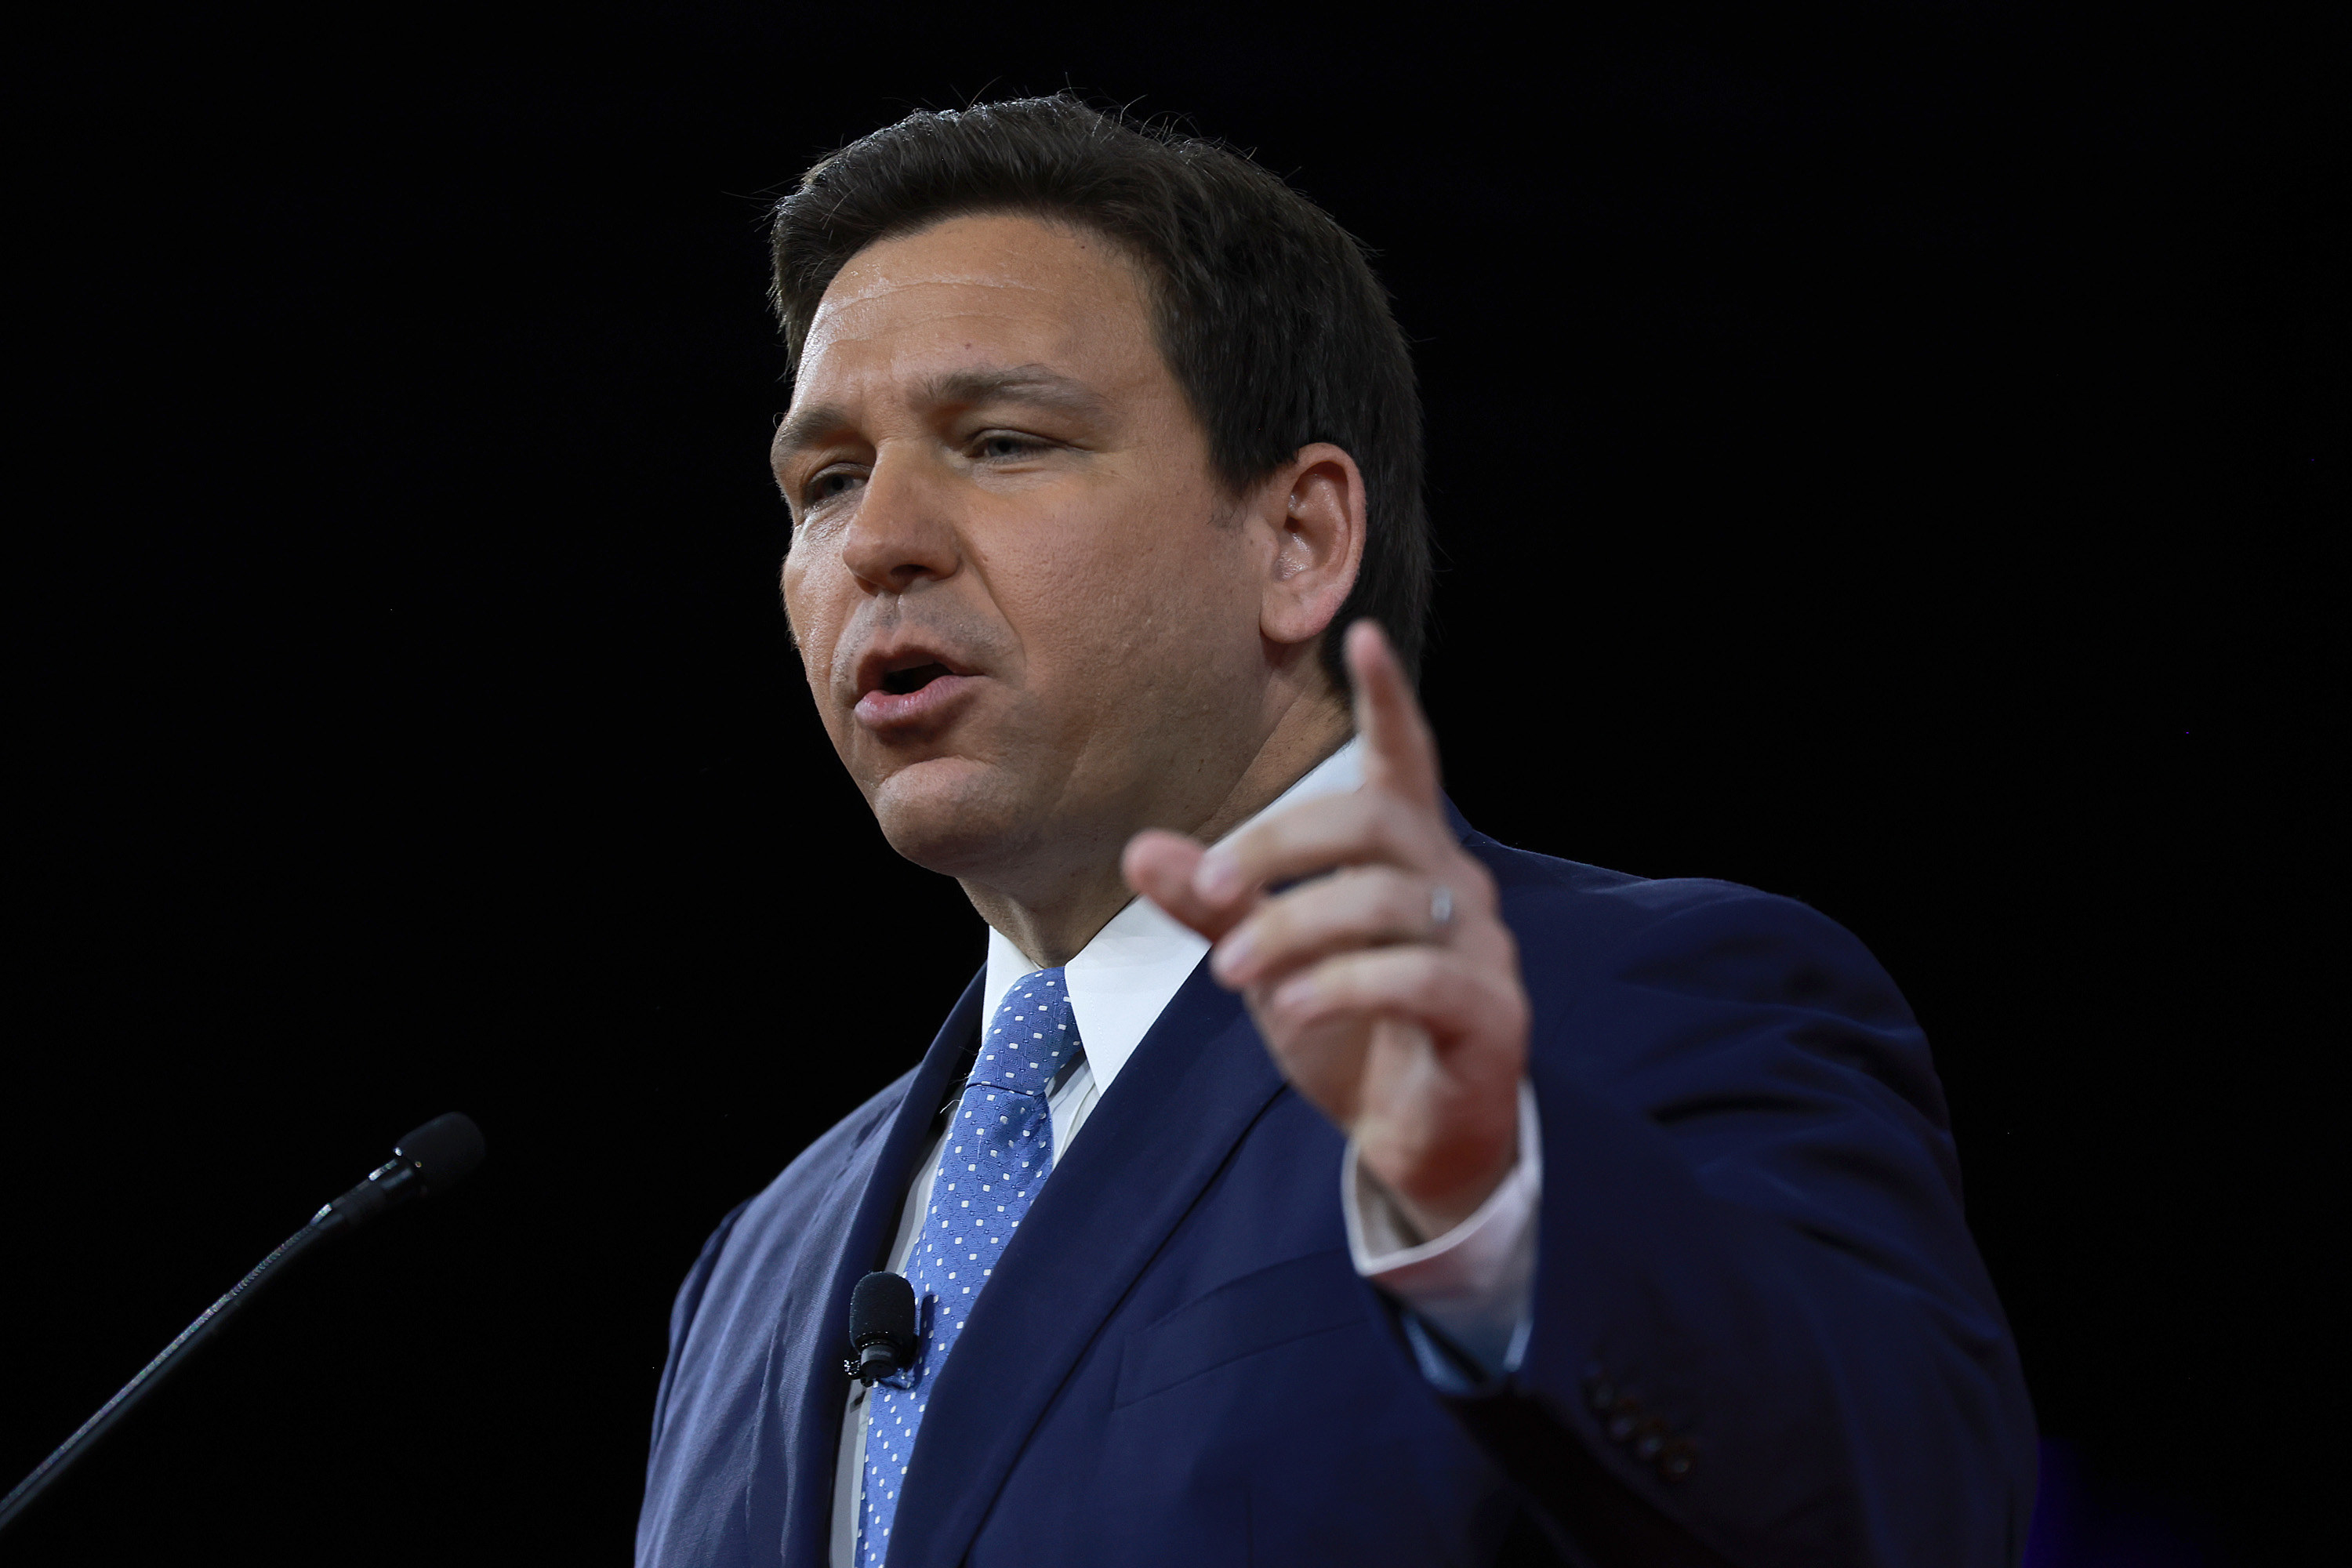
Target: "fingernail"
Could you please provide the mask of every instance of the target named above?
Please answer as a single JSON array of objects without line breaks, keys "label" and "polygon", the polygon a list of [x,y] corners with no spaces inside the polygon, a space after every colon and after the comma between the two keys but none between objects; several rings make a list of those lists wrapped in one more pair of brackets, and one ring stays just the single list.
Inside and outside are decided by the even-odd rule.
[{"label": "fingernail", "polygon": [[1229,981],[1246,965],[1255,955],[1254,943],[1245,931],[1237,931],[1229,934],[1218,943],[1212,955],[1213,973],[1222,981]]},{"label": "fingernail", "polygon": [[1277,1010],[1287,1010],[1310,1004],[1315,994],[1315,982],[1311,973],[1291,977],[1276,989],[1270,1000],[1273,1007]]},{"label": "fingernail", "polygon": [[1240,874],[1231,853],[1215,847],[1205,854],[1196,869],[1194,879],[1195,890],[1203,898],[1215,901],[1224,901],[1239,891]]}]

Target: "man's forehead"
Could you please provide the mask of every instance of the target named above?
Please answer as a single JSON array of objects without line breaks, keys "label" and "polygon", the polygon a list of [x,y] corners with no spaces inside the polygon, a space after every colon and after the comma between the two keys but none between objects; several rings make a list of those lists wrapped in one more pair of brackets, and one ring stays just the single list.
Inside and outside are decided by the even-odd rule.
[{"label": "man's forehead", "polygon": [[815,435],[803,416],[825,406],[842,411],[875,396],[930,405],[1013,396],[1069,405],[1097,405],[1160,367],[1139,277],[1117,247],[1095,236],[1018,216],[951,220],[909,237],[869,246],[842,269],[813,320],[794,380],[794,416],[778,436],[780,455],[791,430]]},{"label": "man's forehead", "polygon": [[[904,257],[884,246],[869,247],[843,268],[821,301],[814,321],[818,323],[879,306],[897,306],[902,295],[913,299],[916,309],[935,308],[923,291],[973,289],[1003,289],[1049,298],[1055,292],[1054,274],[1071,270],[1051,266],[1047,258],[996,255],[950,255],[933,261],[926,256]],[[1008,308],[1047,300],[1004,300]]]},{"label": "man's forehead", "polygon": [[826,289],[811,321],[809,348],[878,334],[991,323],[1048,330],[1108,315],[1141,314],[1142,281],[1121,248],[1088,230],[1019,216],[990,215],[950,219],[909,235],[876,242],[851,258]]},{"label": "man's forehead", "polygon": [[946,287],[914,286],[866,297],[866,308],[816,320],[804,343],[795,380],[795,401],[822,390],[828,395],[886,389],[898,393],[948,386],[959,377],[1024,369],[1040,377],[1055,374],[1087,380],[1112,370],[1120,359],[1118,311],[1035,290],[1008,300],[959,287],[951,296]]},{"label": "man's forehead", "polygon": [[1108,269],[1130,286],[1136,279],[1133,260],[1124,246],[1083,223],[1020,213],[981,213],[954,216],[867,244],[846,261],[825,293],[828,299],[877,279],[927,278],[940,281],[983,281],[1033,275],[1041,270]]}]

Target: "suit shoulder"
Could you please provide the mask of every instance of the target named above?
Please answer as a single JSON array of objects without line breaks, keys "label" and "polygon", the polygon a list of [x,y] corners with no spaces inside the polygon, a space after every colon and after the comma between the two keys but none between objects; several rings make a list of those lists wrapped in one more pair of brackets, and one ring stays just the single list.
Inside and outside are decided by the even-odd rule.
[{"label": "suit shoulder", "polygon": [[1647,879],[1501,845],[1474,833],[1464,843],[1495,874],[1506,914],[1530,964],[1564,963],[1576,972],[1639,982],[1661,979],[1668,972],[1760,995],[1791,987],[1801,993],[1846,992],[1850,1005],[1865,1016],[1909,1020],[1909,1011],[1874,955],[1843,926],[1802,901],[1729,881],[1699,878]]},{"label": "suit shoulder", "polygon": [[671,1324],[673,1356],[688,1342],[698,1321],[715,1311],[722,1320],[747,1297],[756,1297],[791,1269],[779,1267],[810,1241],[809,1214],[836,1212],[824,1198],[850,1167],[856,1149],[883,1128],[915,1076],[911,1070],[853,1111],[803,1151],[765,1188],[730,1211],[713,1230],[677,1295]]},{"label": "suit shoulder", "polygon": [[1501,844],[1488,836],[1474,831],[1464,837],[1465,847],[1494,874],[1507,909],[1526,915],[1574,913],[1580,923],[1601,931],[1629,931],[1709,906],[1740,906],[1759,918],[1823,919],[1796,900],[1729,881],[1701,878],[1646,878]]},{"label": "suit shoulder", "polygon": [[910,1068],[808,1145],[763,1189],[741,1205],[733,1228],[739,1233],[761,1230],[779,1221],[790,1225],[807,1198],[825,1186],[845,1168],[854,1152],[886,1125],[908,1091],[918,1070]]},{"label": "suit shoulder", "polygon": [[692,1320],[712,1276],[729,1253],[742,1251],[742,1245],[793,1215],[813,1193],[822,1191],[845,1164],[851,1152],[883,1125],[906,1093],[914,1075],[912,1069],[840,1121],[803,1150],[761,1191],[729,1211],[709,1234],[677,1297],[673,1332],[680,1335]]}]

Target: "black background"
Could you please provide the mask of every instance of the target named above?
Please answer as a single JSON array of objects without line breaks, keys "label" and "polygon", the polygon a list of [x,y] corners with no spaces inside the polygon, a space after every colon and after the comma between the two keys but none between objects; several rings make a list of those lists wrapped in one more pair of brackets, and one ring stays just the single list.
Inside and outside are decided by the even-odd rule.
[{"label": "black background", "polygon": [[2120,1501],[2246,1561],[2296,1561],[2326,1489],[2334,1338],[2314,1300],[2339,1218],[2318,1105],[2342,1027],[2312,1003],[2333,951],[2322,759],[2341,719],[2322,661],[2342,441],[2340,252],[2328,253],[2331,39],[2312,31],[1978,4],[1632,9],[1633,22],[1449,11],[1374,28],[1359,15],[696,5],[277,18],[81,10],[70,34],[21,35],[19,595],[6,1144],[0,1471],[20,1474],[257,1258],[432,1113],[469,1110],[494,1150],[479,1185],[307,1267],[53,1497],[9,1553],[48,1561],[618,1562],[626,1556],[669,1295],[710,1226],[827,1123],[913,1062],[983,948],[956,889],[891,857],[814,722],[773,595],[785,520],[763,468],[781,365],[762,305],[761,203],[822,151],[914,109],[1068,86],[1255,149],[1375,247],[1423,375],[1444,574],[1425,689],[1458,802],[1503,839],[1646,874],[1715,874],[1804,898],[1854,929],[1890,964],[1930,1030],[1955,1109],[1975,1226],[2015,1322],[2042,1419]]}]

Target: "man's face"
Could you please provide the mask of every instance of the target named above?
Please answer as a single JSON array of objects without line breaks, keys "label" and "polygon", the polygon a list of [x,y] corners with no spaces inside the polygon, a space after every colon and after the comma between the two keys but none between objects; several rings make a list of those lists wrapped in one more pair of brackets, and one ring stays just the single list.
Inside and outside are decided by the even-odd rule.
[{"label": "man's face", "polygon": [[1092,232],[1018,216],[957,218],[862,251],[839,273],[816,311],[772,458],[795,524],[782,574],[783,595],[816,704],[840,754],[896,849],[923,866],[1013,892],[1079,861],[1108,860],[1142,826],[1192,826],[1215,806],[1265,736],[1260,591],[1271,552],[1262,532],[1229,523],[1233,502],[1212,470],[1205,434],[1157,348],[1143,280],[1125,253]]}]

